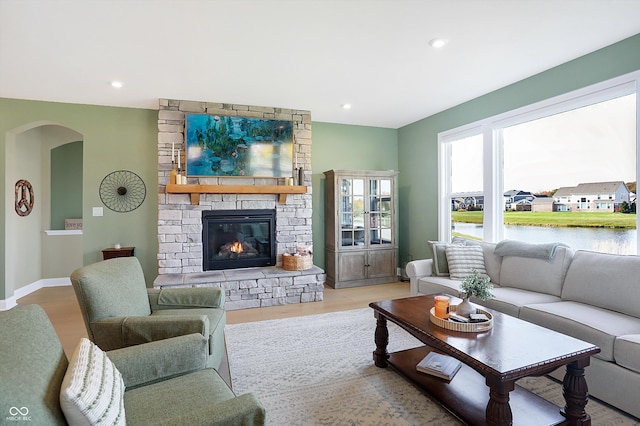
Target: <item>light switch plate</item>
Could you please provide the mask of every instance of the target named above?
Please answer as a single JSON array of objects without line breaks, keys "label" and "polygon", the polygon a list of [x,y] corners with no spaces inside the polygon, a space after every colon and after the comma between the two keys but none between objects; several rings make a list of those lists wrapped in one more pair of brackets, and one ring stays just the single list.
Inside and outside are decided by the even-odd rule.
[{"label": "light switch plate", "polygon": [[93,207],[93,216],[103,216],[103,208],[101,207]]}]

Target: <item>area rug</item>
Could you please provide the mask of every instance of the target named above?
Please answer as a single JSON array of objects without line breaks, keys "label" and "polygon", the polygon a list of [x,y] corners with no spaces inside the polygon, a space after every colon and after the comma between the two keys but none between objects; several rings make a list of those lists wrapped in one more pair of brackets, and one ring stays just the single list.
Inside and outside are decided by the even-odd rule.
[{"label": "area rug", "polygon": [[[233,387],[237,394],[253,392],[266,407],[268,424],[273,426],[296,425],[458,425],[463,424],[438,404],[390,369],[376,368],[373,363],[375,319],[370,308],[340,312],[232,325],[227,326],[226,333]],[[594,425],[639,425],[636,421],[620,412],[592,399],[586,407]],[[518,383],[558,405],[563,404],[561,384],[546,377],[521,379]],[[389,352],[420,346],[420,342],[393,324],[389,323]]]}]

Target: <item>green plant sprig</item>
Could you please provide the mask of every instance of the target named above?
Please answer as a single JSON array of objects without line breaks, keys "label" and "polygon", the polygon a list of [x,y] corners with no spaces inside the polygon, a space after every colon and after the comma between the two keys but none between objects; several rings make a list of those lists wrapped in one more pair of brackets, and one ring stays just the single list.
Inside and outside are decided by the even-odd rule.
[{"label": "green plant sprig", "polygon": [[467,297],[476,297],[482,300],[486,300],[495,296],[490,292],[493,288],[489,276],[481,277],[475,269],[471,271],[474,274],[464,278],[460,286],[461,289]]}]

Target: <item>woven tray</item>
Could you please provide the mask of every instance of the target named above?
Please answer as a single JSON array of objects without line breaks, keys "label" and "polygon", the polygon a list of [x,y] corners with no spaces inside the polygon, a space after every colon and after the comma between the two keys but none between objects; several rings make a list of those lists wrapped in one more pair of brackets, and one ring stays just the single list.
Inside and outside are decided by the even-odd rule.
[{"label": "woven tray", "polygon": [[313,256],[309,255],[301,256],[286,256],[282,255],[282,268],[286,270],[291,270],[293,271],[310,269],[313,265]]},{"label": "woven tray", "polygon": [[[435,316],[435,308],[430,308],[430,318],[431,322],[440,327],[450,330],[462,332],[482,332],[490,330],[493,326],[493,316],[488,312],[481,309],[477,309],[477,313],[485,314],[489,319],[488,321],[476,323],[461,323],[440,318]],[[450,312],[455,312],[457,306],[452,304],[449,308]]]}]

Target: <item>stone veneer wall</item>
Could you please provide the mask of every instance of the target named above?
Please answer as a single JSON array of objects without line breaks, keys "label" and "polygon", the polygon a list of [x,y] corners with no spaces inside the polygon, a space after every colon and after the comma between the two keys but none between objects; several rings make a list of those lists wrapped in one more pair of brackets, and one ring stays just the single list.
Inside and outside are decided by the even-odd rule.
[{"label": "stone veneer wall", "polygon": [[[272,277],[247,283],[242,281],[218,281],[215,271],[202,271],[201,211],[205,210],[276,209],[276,238],[277,264],[281,265],[281,253],[294,251],[297,245],[311,246],[312,242],[311,149],[312,140],[311,115],[309,111],[206,102],[160,99],[158,121],[158,191],[159,195],[158,232],[158,281],[164,286],[174,284],[184,286],[185,278],[197,273],[199,285],[211,285],[225,288],[228,308],[234,305],[239,308],[321,300],[325,273],[316,266],[307,273],[287,274],[283,277],[276,277],[282,274],[266,274]],[[199,205],[191,205],[189,194],[166,194],[171,168],[171,144],[184,155],[184,133],[185,113],[201,113],[215,115],[227,115],[292,121],[294,132],[294,156],[299,166],[305,169],[305,185],[309,186],[306,194],[289,194],[285,204],[280,204],[276,194],[201,194]],[[189,177],[188,184],[234,185],[274,185],[280,183],[277,178]],[[202,278],[210,273],[211,282]]]}]

